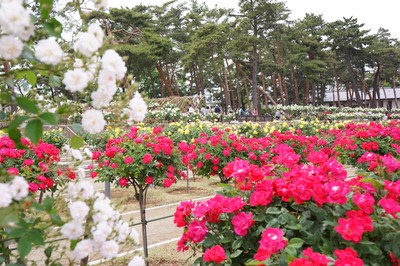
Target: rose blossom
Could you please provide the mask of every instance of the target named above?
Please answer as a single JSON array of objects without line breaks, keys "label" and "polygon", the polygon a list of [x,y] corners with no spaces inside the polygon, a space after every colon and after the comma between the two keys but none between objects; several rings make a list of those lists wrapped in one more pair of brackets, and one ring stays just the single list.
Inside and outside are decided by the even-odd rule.
[{"label": "rose blossom", "polygon": [[89,109],[82,114],[82,126],[85,130],[91,134],[93,134],[100,133],[104,128],[106,124],[106,122],[101,111],[93,109]]},{"label": "rose blossom", "polygon": [[150,155],[152,154],[148,154],[148,153],[144,155],[142,159],[142,162],[145,164],[150,164],[153,159],[154,158]]},{"label": "rose blossom", "polygon": [[245,212],[241,212],[239,213],[233,217],[232,221],[232,225],[233,223],[235,233],[241,236],[245,236],[246,235],[249,228],[253,225],[255,221],[252,218],[252,214],[251,212],[247,214]]},{"label": "rose blossom", "polygon": [[35,49],[35,57],[40,61],[46,64],[53,65],[55,65],[61,62],[63,57],[63,52],[60,46],[53,37],[49,37],[51,38],[41,40],[36,44]]},{"label": "rose blossom", "polygon": [[205,262],[214,262],[218,264],[221,264],[226,258],[225,250],[219,245],[216,245],[211,248],[206,249],[205,253],[203,258]]}]

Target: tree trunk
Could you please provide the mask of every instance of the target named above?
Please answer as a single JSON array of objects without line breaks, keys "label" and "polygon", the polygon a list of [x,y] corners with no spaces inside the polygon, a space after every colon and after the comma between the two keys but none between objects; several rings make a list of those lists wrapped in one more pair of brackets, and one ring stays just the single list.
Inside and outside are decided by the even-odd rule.
[{"label": "tree trunk", "polygon": [[297,79],[296,80],[294,66],[292,63],[291,68],[291,75],[293,83],[293,87],[295,96],[295,103],[299,105],[300,104],[299,91]]},{"label": "tree trunk", "polygon": [[138,187],[139,196],[138,194],[138,199],[139,203],[141,220],[142,230],[142,236],[143,248],[144,256],[146,261],[146,265],[148,265],[147,258],[148,260],[148,252],[147,233],[147,229],[146,210],[146,200],[147,188],[143,188],[140,184]]},{"label": "tree trunk", "polygon": [[272,76],[273,94],[274,92],[274,101],[277,102],[277,91],[276,76],[276,72],[274,72]]},{"label": "tree trunk", "polygon": [[282,105],[286,105],[286,102],[283,91],[283,85],[282,78],[279,72],[276,74],[278,75],[279,89],[281,100]]},{"label": "tree trunk", "polygon": [[352,85],[352,89],[354,90],[355,95],[357,104],[359,107],[362,106],[362,103],[359,90],[358,89],[355,74],[353,69],[351,65],[350,56],[349,52],[347,50],[345,53],[345,61],[349,72]]},{"label": "tree trunk", "polygon": [[397,95],[396,88],[396,74],[394,74],[392,80],[392,85],[394,96],[395,106],[397,110],[398,107]]},{"label": "tree trunk", "polygon": [[[265,79],[264,72],[265,71],[261,70],[261,79],[263,91],[264,92],[269,93],[267,92],[266,92]],[[264,100],[266,108],[268,108],[268,97],[266,97],[265,93],[264,96],[265,94]]]},{"label": "tree trunk", "polygon": [[228,89],[231,101],[232,110],[233,109],[237,109],[240,107],[235,102],[234,92],[232,80],[232,77],[227,58],[225,58],[226,68],[228,75],[227,80],[228,78]]},{"label": "tree trunk", "polygon": [[[336,64],[334,64],[333,68],[335,79],[335,84],[337,93],[338,103],[338,107],[341,108],[340,90],[339,85],[339,81],[336,69]],[[334,91],[333,89],[333,93],[334,95]]]},{"label": "tree trunk", "polygon": [[309,103],[309,81],[307,78],[305,81],[305,105],[308,105]]},{"label": "tree trunk", "polygon": [[259,97],[257,86],[257,82],[258,64],[258,59],[257,46],[255,45],[253,45],[252,58],[252,96],[253,106],[256,110],[258,114],[260,110]]},{"label": "tree trunk", "polygon": [[166,78],[161,67],[159,63],[157,63],[156,66],[156,68],[158,72],[163,83],[167,89],[167,90],[169,94],[169,96],[174,96],[174,94],[171,88],[170,84]]},{"label": "tree trunk", "polygon": [[232,107],[232,105],[231,100],[229,87],[225,65],[224,61],[222,59],[222,71],[223,77],[224,91],[226,107],[226,110],[228,110],[228,106]]},{"label": "tree trunk", "polygon": [[240,91],[240,75],[238,66],[236,62],[235,63],[237,78],[237,83],[236,88],[237,100],[239,105],[238,107],[239,109],[242,105]]},{"label": "tree trunk", "polygon": [[289,105],[289,96],[287,87],[286,82],[284,76],[280,77],[282,78],[282,83],[284,92],[286,97],[285,98],[285,104],[288,105]]}]

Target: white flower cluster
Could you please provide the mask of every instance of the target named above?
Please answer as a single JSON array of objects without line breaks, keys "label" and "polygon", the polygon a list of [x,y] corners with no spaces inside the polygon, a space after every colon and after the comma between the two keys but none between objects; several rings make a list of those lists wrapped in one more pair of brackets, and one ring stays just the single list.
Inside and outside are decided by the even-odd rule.
[{"label": "white flower cluster", "polygon": [[139,93],[136,90],[134,97],[130,100],[129,104],[129,108],[124,108],[124,112],[128,117],[128,124],[133,124],[134,121],[139,122],[143,121],[147,113],[147,106],[145,102]]},{"label": "white flower cluster", "polygon": [[130,229],[128,223],[120,219],[120,214],[111,207],[110,201],[104,194],[95,192],[93,185],[87,181],[80,181],[76,183],[71,182],[68,186],[69,214],[72,219],[61,227],[60,231],[63,236],[71,240],[79,240],[73,251],[74,258],[80,260],[89,256],[97,251],[105,258],[110,259],[116,257],[119,251],[119,244],[125,242],[128,238],[132,239],[135,243],[139,243],[138,234],[134,229]]},{"label": "white flower cluster", "polygon": [[9,206],[12,202],[14,200],[20,201],[21,200],[27,196],[29,192],[29,186],[27,182],[23,177],[19,176],[15,176],[13,180],[11,182],[7,183],[0,183],[0,208],[5,208]]},{"label": "white flower cluster", "polygon": [[23,48],[23,41],[27,41],[34,33],[33,21],[31,19],[30,12],[24,8],[23,4],[23,0],[18,0],[8,1],[0,1],[0,26],[2,35],[0,37],[0,58],[7,60],[12,60],[18,58],[22,54]]}]

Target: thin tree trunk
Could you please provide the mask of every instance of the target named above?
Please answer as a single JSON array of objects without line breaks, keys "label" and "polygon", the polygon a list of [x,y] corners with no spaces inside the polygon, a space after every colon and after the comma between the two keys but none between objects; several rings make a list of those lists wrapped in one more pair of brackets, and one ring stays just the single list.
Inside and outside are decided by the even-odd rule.
[{"label": "thin tree trunk", "polygon": [[308,105],[309,103],[309,81],[307,78],[305,81],[305,105]]},{"label": "thin tree trunk", "polygon": [[335,79],[335,84],[337,93],[338,103],[338,107],[341,108],[340,90],[339,85],[339,81],[336,68],[336,64],[334,64],[333,68]]},{"label": "thin tree trunk", "polygon": [[274,72],[272,76],[273,94],[274,92],[274,101],[277,102],[277,91],[276,76],[276,72]]},{"label": "thin tree trunk", "polygon": [[[261,79],[263,91],[267,93],[268,94],[268,92],[266,92],[265,80],[264,71],[265,70],[261,70]],[[268,97],[264,97],[264,100],[266,108],[268,108]]]},{"label": "thin tree trunk", "polygon": [[394,73],[392,80],[392,85],[394,96],[396,110],[398,107],[397,95],[396,88],[396,76]]},{"label": "thin tree trunk", "polygon": [[235,101],[233,85],[231,71],[229,67],[228,61],[227,58],[225,58],[226,68],[228,75],[228,83],[229,85],[228,90],[231,97],[232,107],[234,109],[238,109],[239,107],[236,103]]},{"label": "thin tree trunk", "polygon": [[257,87],[257,83],[258,63],[258,59],[257,46],[255,45],[253,45],[252,58],[252,94],[253,106],[256,110],[258,114],[260,110],[259,96]]},{"label": "thin tree trunk", "polygon": [[163,83],[167,89],[167,90],[169,94],[169,96],[174,96],[174,94],[171,88],[170,84],[166,78],[161,67],[159,63],[157,63],[156,66],[156,68],[158,72]]},{"label": "thin tree trunk", "polygon": [[362,106],[362,103],[359,91],[357,85],[355,74],[353,69],[351,65],[350,56],[349,52],[346,51],[345,54],[345,59],[346,63],[350,76],[352,85],[352,89],[353,89],[355,94],[356,100],[358,106]]},{"label": "thin tree trunk", "polygon": [[139,197],[138,198],[139,203],[141,220],[142,228],[142,236],[143,248],[144,256],[146,261],[146,265],[148,265],[147,258],[148,260],[148,252],[147,233],[147,229],[146,210],[146,198],[147,188],[143,188],[142,186],[138,186]]},{"label": "thin tree trunk", "polygon": [[286,82],[284,76],[280,77],[282,78],[282,83],[284,92],[286,97],[285,98],[285,104],[288,105],[289,105],[289,96],[287,87]]},{"label": "thin tree trunk", "polygon": [[236,88],[237,100],[239,105],[238,107],[239,109],[242,105],[241,97],[240,92],[240,75],[237,63],[235,62],[236,71],[237,77],[237,84]]},{"label": "thin tree trunk", "polygon": [[296,80],[294,66],[292,63],[291,68],[291,75],[293,83],[293,87],[295,96],[295,102],[296,104],[300,104],[299,91],[297,79]]},{"label": "thin tree trunk", "polygon": [[279,85],[279,89],[282,105],[286,105],[286,103],[283,91],[283,85],[282,78],[279,72],[277,73]]}]

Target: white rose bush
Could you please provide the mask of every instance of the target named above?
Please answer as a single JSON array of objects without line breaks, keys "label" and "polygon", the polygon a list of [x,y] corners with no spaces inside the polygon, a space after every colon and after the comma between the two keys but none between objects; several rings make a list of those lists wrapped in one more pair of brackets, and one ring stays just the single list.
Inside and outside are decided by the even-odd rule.
[{"label": "white rose bush", "polygon": [[[102,132],[106,125],[102,109],[109,106],[118,90],[118,82],[126,78],[127,69],[123,58],[115,51],[109,48],[108,41],[101,27],[95,23],[87,25],[84,10],[97,10],[107,8],[107,0],[67,1],[62,13],[71,12],[70,17],[81,16],[80,32],[72,34],[72,42],[61,37],[64,30],[62,19],[58,17],[54,7],[58,2],[51,0],[0,0],[0,59],[3,67],[0,71],[1,106],[10,106],[12,115],[9,123],[5,125],[6,132],[17,148],[23,148],[24,137],[28,138],[34,146],[41,143],[44,125],[57,125],[59,116],[71,115],[69,105],[59,105],[55,108],[44,108],[38,101],[39,97],[26,97],[19,88],[23,87],[26,91],[40,91],[45,95],[55,87],[62,88],[72,95],[74,99],[85,98],[88,102],[82,114],[81,128],[91,134]],[[95,255],[107,259],[115,258],[123,245],[138,243],[138,236],[112,207],[109,200],[102,194],[96,192],[90,183],[78,180],[70,181],[68,186],[55,191],[54,197],[48,196],[39,204],[26,176],[12,171],[3,164],[3,158],[0,154],[0,265],[34,265],[40,262],[46,265],[65,265],[67,260],[70,264],[87,265],[89,256]],[[143,120],[148,108],[138,92],[137,92],[124,111],[129,123]],[[78,148],[84,141],[76,136],[71,139],[71,148]],[[128,265],[144,265],[144,260],[136,255]],[[79,176],[84,177],[82,169],[77,171]],[[59,241],[69,242],[69,245],[60,245]],[[77,154],[75,158],[80,161],[81,155]],[[15,165],[22,163],[15,158]]]}]

